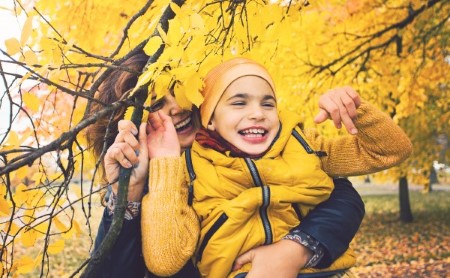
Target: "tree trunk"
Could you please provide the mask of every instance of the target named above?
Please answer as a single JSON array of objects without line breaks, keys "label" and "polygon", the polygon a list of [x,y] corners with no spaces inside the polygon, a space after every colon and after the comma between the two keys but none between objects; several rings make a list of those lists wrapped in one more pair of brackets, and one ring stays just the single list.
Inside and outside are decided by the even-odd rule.
[{"label": "tree trunk", "polygon": [[413,218],[410,206],[409,196],[408,183],[407,178],[408,177],[404,176],[400,178],[399,183],[399,194],[400,214],[400,220],[405,223],[409,223],[413,221]]},{"label": "tree trunk", "polygon": [[432,165],[430,169],[429,184],[429,192],[433,191],[432,190],[432,185],[435,184],[439,184],[438,175],[436,170],[433,165]]}]

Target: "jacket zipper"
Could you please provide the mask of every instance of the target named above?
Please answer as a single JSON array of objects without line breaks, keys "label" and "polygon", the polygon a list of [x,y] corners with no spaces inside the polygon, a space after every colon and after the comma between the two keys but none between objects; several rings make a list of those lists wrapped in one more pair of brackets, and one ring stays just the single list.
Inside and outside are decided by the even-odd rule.
[{"label": "jacket zipper", "polygon": [[244,158],[247,165],[252,176],[255,186],[258,186],[262,188],[262,204],[260,208],[259,207],[259,212],[262,222],[265,235],[265,240],[264,245],[272,244],[273,240],[273,235],[271,225],[267,213],[268,207],[270,203],[270,188],[263,184],[255,164],[250,158]]},{"label": "jacket zipper", "polygon": [[197,262],[200,262],[202,258],[203,252],[212,236],[216,233],[219,228],[225,223],[228,218],[228,216],[224,213],[223,212],[220,216],[206,233],[204,238],[199,248],[196,258]]},{"label": "jacket zipper", "polygon": [[188,188],[188,205],[192,207],[194,194],[193,183],[196,178],[196,175],[194,170],[193,167],[191,155],[191,150],[192,149],[188,148],[185,150],[185,154],[186,166],[187,166],[189,175],[190,181]]}]

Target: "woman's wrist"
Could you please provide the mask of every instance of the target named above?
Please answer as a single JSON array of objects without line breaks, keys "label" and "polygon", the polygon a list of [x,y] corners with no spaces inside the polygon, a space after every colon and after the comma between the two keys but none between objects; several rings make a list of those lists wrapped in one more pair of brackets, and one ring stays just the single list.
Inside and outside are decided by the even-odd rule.
[{"label": "woman's wrist", "polygon": [[[127,199],[128,202],[141,202],[143,197],[144,183],[140,184],[129,184]],[[118,186],[118,182],[116,182],[112,184],[108,184],[111,189],[112,193],[114,193],[117,197]]]},{"label": "woman's wrist", "polygon": [[131,185],[130,183],[128,190],[127,202],[141,202],[144,194],[143,195],[144,188],[144,184],[139,184]]},{"label": "woman's wrist", "polygon": [[[129,220],[131,220],[135,218],[139,215],[140,211],[141,203],[140,201],[128,201],[124,216],[124,219]],[[115,210],[115,208],[117,201],[117,196],[113,190],[112,191],[112,187],[110,187],[110,191],[107,195],[107,199],[108,199],[106,204],[109,215],[113,215]]]},{"label": "woman's wrist", "polygon": [[308,268],[316,266],[324,254],[324,250],[319,241],[318,241],[308,234],[300,230],[295,229],[287,235],[282,238],[285,240],[289,240],[293,241],[302,246],[306,249],[304,253],[303,251],[305,262],[303,268]]}]

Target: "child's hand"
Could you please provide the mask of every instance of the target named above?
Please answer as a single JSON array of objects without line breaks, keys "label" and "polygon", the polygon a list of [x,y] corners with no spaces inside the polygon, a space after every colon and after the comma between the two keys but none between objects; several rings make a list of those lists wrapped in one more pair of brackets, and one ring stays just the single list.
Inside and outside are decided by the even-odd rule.
[{"label": "child's hand", "polygon": [[314,122],[318,124],[323,122],[329,119],[333,120],[335,127],[340,129],[343,123],[349,133],[354,134],[358,132],[355,126],[354,121],[357,115],[356,109],[360,106],[361,100],[357,92],[353,88],[346,86],[347,87],[333,89],[322,95],[319,100],[319,112],[314,119]]},{"label": "child's hand", "polygon": [[148,120],[147,131],[147,143],[149,155],[150,159],[158,157],[180,156],[180,146],[177,134],[171,118],[163,113],[160,109],[159,111],[149,114]]}]

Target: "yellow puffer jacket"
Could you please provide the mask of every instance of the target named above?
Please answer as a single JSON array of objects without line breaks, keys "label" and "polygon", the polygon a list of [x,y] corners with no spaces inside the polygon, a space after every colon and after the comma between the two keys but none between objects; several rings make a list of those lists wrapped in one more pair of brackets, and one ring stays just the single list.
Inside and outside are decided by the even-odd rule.
[{"label": "yellow puffer jacket", "polygon": [[[149,270],[160,276],[169,276],[178,272],[192,256],[199,243],[199,225],[196,213],[188,203],[188,189],[189,181],[185,167],[185,157],[163,157],[150,160],[149,169],[149,193],[143,198],[141,211],[142,243],[145,263]],[[408,137],[387,115],[363,100],[361,105],[357,110],[358,116],[355,123],[359,133],[355,136],[345,135],[333,138],[328,138],[320,135],[315,129],[305,129],[304,134],[313,149],[326,151],[327,155],[320,158],[322,162],[322,168],[331,176],[347,176],[368,174],[394,166],[405,160],[411,154],[412,144]],[[352,266],[356,260],[352,252],[348,251],[334,262],[331,269],[343,269]],[[202,172],[202,174],[208,173],[212,176],[217,175],[215,170],[208,172]],[[318,270],[308,269],[308,271],[322,272],[328,270]],[[245,265],[242,270],[250,270],[249,265]],[[270,151],[265,157],[271,156]],[[266,173],[261,173],[265,179]],[[219,197],[217,203],[222,203]],[[286,155],[285,150],[281,156]]]},{"label": "yellow puffer jacket", "polygon": [[[201,235],[195,258],[202,277],[234,277],[234,273],[230,274],[234,260],[241,254],[255,247],[278,241],[299,223],[300,214],[304,216],[314,206],[328,198],[333,188],[333,181],[321,168],[320,158],[312,149],[297,125],[299,120],[296,114],[280,113],[282,127],[278,137],[268,153],[258,160],[230,157],[227,153],[223,154],[211,149],[206,149],[195,142],[191,151],[193,168],[197,175],[193,183],[194,196],[193,205],[201,221]],[[296,136],[292,135],[293,128],[297,131]]]}]

